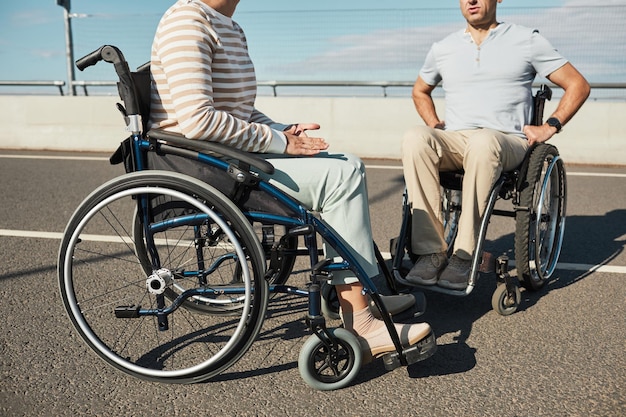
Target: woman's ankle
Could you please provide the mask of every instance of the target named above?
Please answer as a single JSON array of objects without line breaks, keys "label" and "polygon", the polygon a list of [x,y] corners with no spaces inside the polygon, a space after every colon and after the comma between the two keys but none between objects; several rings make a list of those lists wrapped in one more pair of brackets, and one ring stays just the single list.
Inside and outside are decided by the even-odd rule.
[{"label": "woman's ankle", "polygon": [[355,312],[347,313],[340,310],[340,315],[345,328],[359,336],[364,336],[373,332],[384,326],[384,322],[375,318],[372,314],[370,309],[367,307],[363,309]]}]

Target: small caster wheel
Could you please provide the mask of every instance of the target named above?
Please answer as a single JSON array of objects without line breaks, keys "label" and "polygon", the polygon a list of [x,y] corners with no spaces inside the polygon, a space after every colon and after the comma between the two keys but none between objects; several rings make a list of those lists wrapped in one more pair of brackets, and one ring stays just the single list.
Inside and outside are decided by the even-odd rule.
[{"label": "small caster wheel", "polygon": [[339,300],[335,286],[327,283],[328,282],[323,282],[321,288],[321,297],[322,295],[321,306],[322,312],[325,318],[329,319],[336,320],[340,319],[339,310]]},{"label": "small caster wheel", "polygon": [[337,349],[329,349],[316,334],[307,339],[300,352],[298,362],[299,371],[302,378],[311,388],[324,391],[340,389],[349,385],[355,378],[360,370],[362,362],[362,352],[357,336],[342,328],[328,329],[337,345]]},{"label": "small caster wheel", "polygon": [[500,283],[496,288],[492,296],[492,308],[496,311],[501,315],[506,316],[510,315],[517,311],[519,305],[521,301],[521,293],[519,287],[515,286],[514,296],[508,296],[507,293],[506,285]]}]

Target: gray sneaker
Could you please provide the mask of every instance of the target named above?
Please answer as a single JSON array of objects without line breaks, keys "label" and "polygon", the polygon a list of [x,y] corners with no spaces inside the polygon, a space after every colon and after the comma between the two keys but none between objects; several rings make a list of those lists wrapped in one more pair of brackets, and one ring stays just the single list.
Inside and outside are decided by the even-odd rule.
[{"label": "gray sneaker", "polygon": [[425,255],[421,255],[418,260],[404,279],[410,284],[425,285],[433,285],[437,283],[439,273],[444,269],[447,263],[447,255],[445,251],[440,253],[436,253]]},{"label": "gray sneaker", "polygon": [[450,259],[449,264],[441,274],[439,278],[438,285],[445,288],[458,290],[462,290],[466,288],[468,284],[471,265],[471,260],[464,260],[454,255]]}]

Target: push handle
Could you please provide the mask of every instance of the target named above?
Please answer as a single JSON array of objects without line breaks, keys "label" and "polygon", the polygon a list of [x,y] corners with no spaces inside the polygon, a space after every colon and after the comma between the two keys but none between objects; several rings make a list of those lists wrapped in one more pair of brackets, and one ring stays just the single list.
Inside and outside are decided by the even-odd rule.
[{"label": "push handle", "polygon": [[104,46],[94,51],[77,60],[75,63],[78,69],[82,71],[86,68],[94,65],[102,59],[102,55],[101,53]]},{"label": "push handle", "polygon": [[79,70],[82,71],[88,67],[92,66],[103,60],[110,63],[116,64],[122,62],[126,62],[122,53],[117,47],[109,45],[105,45],[77,60],[76,65]]},{"label": "push handle", "polygon": [[94,65],[103,60],[114,65],[115,70],[119,78],[118,89],[121,97],[125,105],[127,114],[132,115],[141,114],[136,91],[131,75],[130,69],[122,53],[117,47],[110,45],[105,45],[77,60],[76,63],[77,68],[82,71],[86,68]]}]

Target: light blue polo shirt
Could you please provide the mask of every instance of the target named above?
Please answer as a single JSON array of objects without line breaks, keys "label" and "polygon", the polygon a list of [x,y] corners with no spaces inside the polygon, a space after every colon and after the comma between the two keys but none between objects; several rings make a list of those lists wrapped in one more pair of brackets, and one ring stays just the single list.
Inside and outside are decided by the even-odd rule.
[{"label": "light blue polo shirt", "polygon": [[446,101],[445,116],[446,130],[459,130],[479,128],[489,128],[512,134],[523,136],[523,126],[530,123],[532,114],[532,96],[531,85],[537,73],[545,77],[566,64],[567,60],[536,30],[513,24],[501,23],[493,29],[479,47],[475,44],[470,34],[463,30],[453,33],[439,42],[434,43],[419,74],[428,85],[435,86],[443,80]]}]

